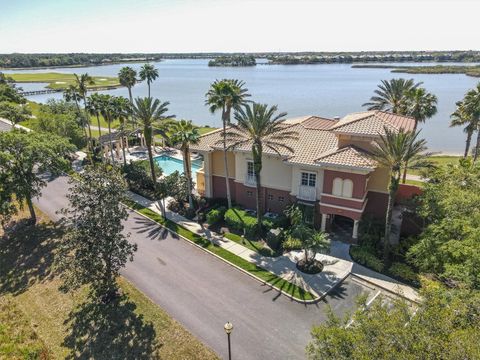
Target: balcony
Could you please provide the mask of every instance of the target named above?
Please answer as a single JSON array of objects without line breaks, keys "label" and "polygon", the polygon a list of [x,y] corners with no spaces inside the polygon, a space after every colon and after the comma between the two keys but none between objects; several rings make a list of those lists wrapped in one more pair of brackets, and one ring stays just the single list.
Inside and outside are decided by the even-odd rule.
[{"label": "balcony", "polygon": [[256,186],[256,182],[255,175],[251,174],[246,174],[245,179],[245,184],[246,186],[250,186],[254,187]]},{"label": "balcony", "polygon": [[315,201],[316,199],[316,187],[310,186],[301,185],[300,184],[297,198],[301,200],[310,201]]}]

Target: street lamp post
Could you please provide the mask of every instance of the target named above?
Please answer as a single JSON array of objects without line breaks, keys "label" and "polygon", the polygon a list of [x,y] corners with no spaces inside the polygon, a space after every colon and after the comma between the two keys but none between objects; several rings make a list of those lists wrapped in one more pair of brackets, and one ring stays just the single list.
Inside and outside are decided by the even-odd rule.
[{"label": "street lamp post", "polygon": [[225,331],[227,335],[228,341],[228,359],[231,360],[231,348],[230,335],[233,329],[233,324],[229,322],[227,322],[224,326]]}]

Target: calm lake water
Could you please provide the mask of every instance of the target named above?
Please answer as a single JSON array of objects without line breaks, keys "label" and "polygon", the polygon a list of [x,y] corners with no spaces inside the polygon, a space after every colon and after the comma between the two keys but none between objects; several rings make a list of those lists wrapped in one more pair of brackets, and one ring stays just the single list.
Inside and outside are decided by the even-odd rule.
[{"label": "calm lake water", "polygon": [[[220,126],[220,114],[211,115],[204,104],[205,94],[214,79],[233,78],[244,80],[254,101],[278,105],[280,111],[285,111],[292,117],[313,114],[326,117],[343,116],[348,113],[365,110],[361,105],[367,102],[381,80],[397,77],[412,78],[416,81],[421,81],[427,89],[438,97],[438,114],[421,126],[423,137],[427,139],[429,147],[432,151],[440,151],[450,153],[461,153],[464,147],[465,137],[461,128],[449,128],[449,117],[455,108],[455,102],[461,99],[466,92],[477,84],[480,79],[458,74],[394,74],[388,69],[352,69],[350,64],[310,65],[259,65],[255,67],[237,68],[207,67],[208,60],[166,60],[155,64],[159,71],[159,77],[152,85],[152,96],[170,102],[170,112],[180,118],[190,119],[200,125]],[[83,73],[87,72],[91,75],[115,76],[124,64],[78,68],[62,68],[37,70],[34,72],[48,72]],[[147,95],[147,83],[136,84],[133,90],[134,97]],[[61,93],[31,96],[32,101],[44,102],[49,98],[61,98]],[[108,94],[128,96],[128,91],[124,88],[109,90]],[[42,88],[42,84],[20,84],[26,90]],[[137,71],[143,64],[130,64]],[[33,72],[30,70],[14,72]]]}]

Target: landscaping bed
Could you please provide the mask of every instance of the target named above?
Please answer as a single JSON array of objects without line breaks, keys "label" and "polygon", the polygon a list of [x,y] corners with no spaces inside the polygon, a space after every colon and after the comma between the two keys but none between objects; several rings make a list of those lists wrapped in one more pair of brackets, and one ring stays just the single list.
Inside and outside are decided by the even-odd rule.
[{"label": "landscaping bed", "polygon": [[216,255],[225,260],[267,283],[278,290],[283,291],[294,298],[301,301],[307,300],[315,300],[314,296],[309,292],[252,263],[212,243],[206,238],[194,233],[178,224],[168,219],[163,218],[161,215],[131,200],[126,200],[125,204],[138,212],[188,240]]}]

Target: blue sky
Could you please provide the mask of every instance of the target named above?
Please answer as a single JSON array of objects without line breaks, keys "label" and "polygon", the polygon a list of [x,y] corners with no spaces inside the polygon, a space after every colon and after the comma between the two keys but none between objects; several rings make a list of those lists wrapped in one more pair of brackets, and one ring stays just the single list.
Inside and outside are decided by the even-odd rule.
[{"label": "blue sky", "polygon": [[19,52],[157,52],[266,51],[415,50],[480,49],[477,24],[480,11],[480,1],[476,0],[251,0],[55,0],[0,0],[0,53]]}]

